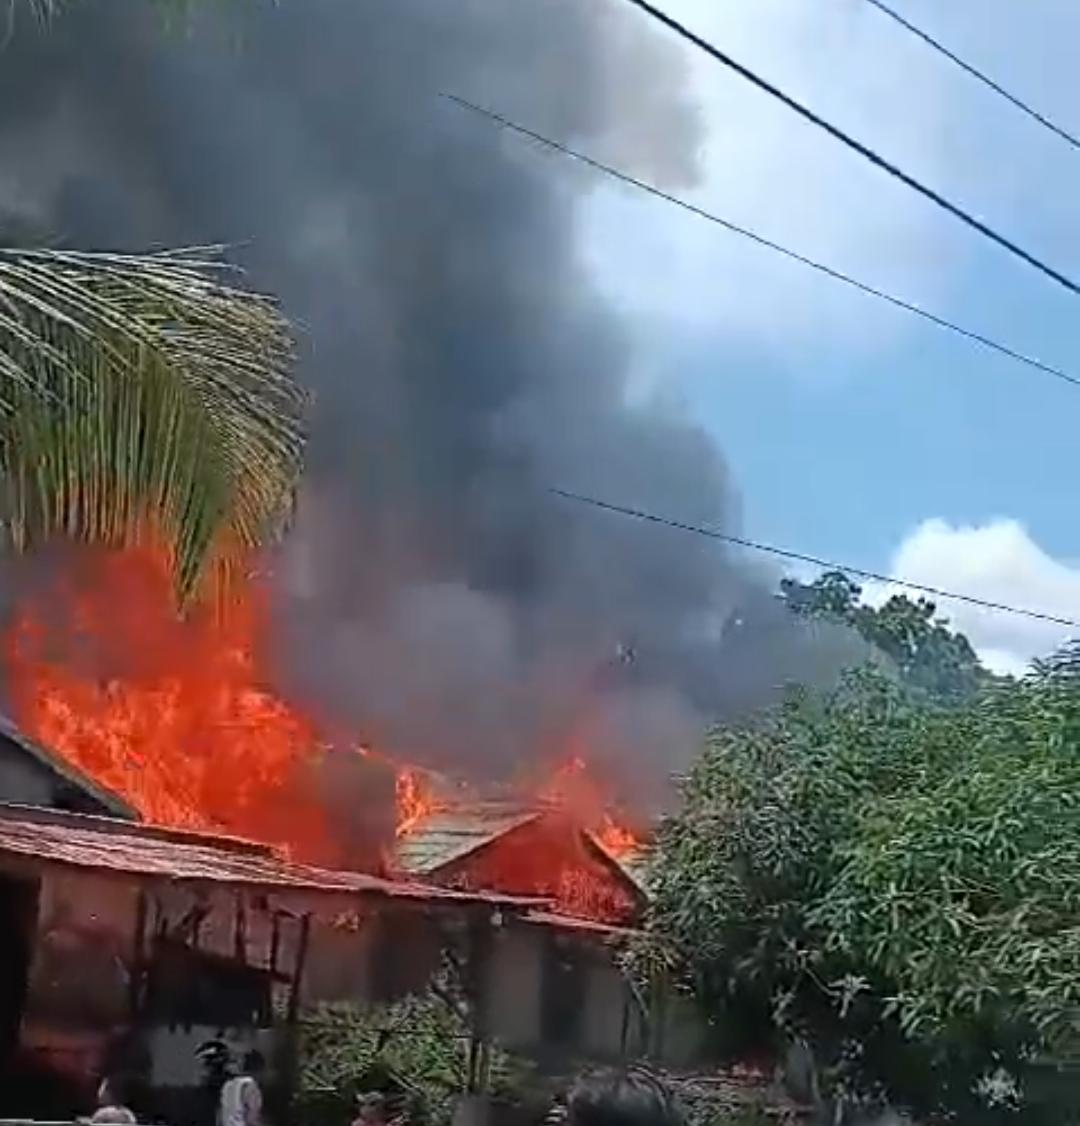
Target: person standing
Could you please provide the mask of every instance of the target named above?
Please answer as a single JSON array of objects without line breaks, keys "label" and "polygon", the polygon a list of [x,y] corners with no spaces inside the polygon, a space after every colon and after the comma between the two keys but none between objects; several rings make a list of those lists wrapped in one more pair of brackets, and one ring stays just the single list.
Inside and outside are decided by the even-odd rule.
[{"label": "person standing", "polygon": [[221,1090],[218,1126],[263,1126],[263,1096],[259,1081],[265,1070],[265,1059],[259,1051],[253,1050],[245,1053],[240,1074],[226,1081]]},{"label": "person standing", "polygon": [[137,1121],[136,1116],[126,1105],[126,1095],[121,1080],[113,1075],[102,1080],[97,1093],[98,1108],[92,1116],[86,1121],[92,1124],[117,1124],[117,1126],[133,1126]]}]

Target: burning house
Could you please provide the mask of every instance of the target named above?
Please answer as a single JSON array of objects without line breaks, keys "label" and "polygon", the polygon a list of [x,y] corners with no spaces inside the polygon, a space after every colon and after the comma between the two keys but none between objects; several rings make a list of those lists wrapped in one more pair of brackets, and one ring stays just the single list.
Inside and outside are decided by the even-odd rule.
[{"label": "burning house", "polygon": [[0,1061],[4,1066],[6,1113],[71,1114],[87,1103],[92,1077],[119,1067],[142,1078],[151,1104],[179,1123],[199,1119],[199,1045],[217,1039],[237,1050],[258,1042],[275,1063],[280,1084],[288,1090],[296,1021],[302,1005],[315,998],[370,1001],[421,988],[435,970],[444,947],[452,944],[485,971],[491,931],[529,904],[507,897],[464,893],[291,863],[269,845],[48,810],[8,807],[0,811]]},{"label": "burning house", "polygon": [[[43,758],[70,780],[86,779],[77,807],[114,819],[64,822],[64,814],[11,810],[2,839],[34,839],[37,859],[13,847],[12,917],[32,918],[21,1045],[35,1059],[86,1077],[101,1068],[114,1044],[135,1032],[148,1051],[147,1073],[157,1089],[191,1091],[197,1043],[225,1029],[236,1043],[281,1036],[281,1018],[317,1001],[375,1002],[426,987],[448,946],[467,946],[476,1035],[543,1059],[630,1057],[658,1043],[618,966],[618,952],[646,906],[639,865],[645,835],[596,780],[578,744],[559,747],[525,781],[480,793],[352,739],[331,746],[306,708],[276,691],[266,656],[267,591],[253,582],[220,617],[198,606],[184,619],[173,613],[166,570],[149,552],[83,555],[64,587],[22,600],[5,637],[9,695],[17,718],[50,752],[24,753],[28,770],[41,770]],[[102,963],[91,988],[77,970],[87,948]],[[50,793],[22,789],[7,799],[57,806]],[[206,990],[177,989],[176,981],[207,982]],[[306,926],[307,957],[297,946]]]},{"label": "burning house", "polygon": [[537,897],[547,902],[514,916],[493,938],[486,978],[490,995],[490,1028],[502,1043],[542,1060],[557,1060],[568,1056],[610,1060],[632,1058],[645,1053],[676,1063],[695,1061],[702,1050],[704,1030],[695,1012],[658,980],[649,999],[636,993],[618,963],[647,905],[644,871],[648,853],[648,840],[620,826],[594,802],[596,795],[580,764],[570,761],[533,801],[454,801],[428,793],[429,811],[412,819],[399,836],[394,854],[397,872],[447,888]]},{"label": "burning house", "polygon": [[399,871],[443,886],[467,890],[497,890],[548,900],[565,915],[620,926],[634,924],[645,905],[645,894],[630,865],[631,855],[624,861],[605,849],[600,840],[568,811],[551,804],[526,807],[500,801],[442,809],[420,820],[398,839],[394,855]]}]

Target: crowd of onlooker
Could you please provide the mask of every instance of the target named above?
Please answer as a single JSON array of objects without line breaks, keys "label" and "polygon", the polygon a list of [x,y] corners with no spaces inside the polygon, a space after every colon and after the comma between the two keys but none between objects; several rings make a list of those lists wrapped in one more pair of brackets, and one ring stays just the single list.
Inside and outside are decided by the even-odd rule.
[{"label": "crowd of onlooker", "polygon": [[[630,1068],[599,1071],[582,1075],[550,1112],[544,1126],[684,1126],[683,1116],[669,1087],[644,1069]],[[225,1078],[220,1087],[216,1126],[266,1126],[262,1081],[266,1063],[258,1051],[248,1051],[237,1074]],[[98,1108],[85,1121],[89,1123],[135,1126],[138,1118],[128,1105],[128,1094],[122,1077],[112,1076],[103,1079],[98,1090]],[[381,1092],[366,1092],[358,1096],[354,1126],[408,1126],[408,1115]]]}]

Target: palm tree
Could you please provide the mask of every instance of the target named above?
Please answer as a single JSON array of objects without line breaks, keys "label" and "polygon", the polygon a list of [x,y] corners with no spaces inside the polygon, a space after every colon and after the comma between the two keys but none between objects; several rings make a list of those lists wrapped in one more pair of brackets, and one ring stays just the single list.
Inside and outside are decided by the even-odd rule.
[{"label": "palm tree", "polygon": [[[167,547],[180,601],[191,598],[208,570],[225,571],[244,553],[280,531],[291,507],[304,450],[303,395],[292,377],[293,347],[287,324],[270,298],[227,285],[226,270],[214,250],[137,256],[0,248],[0,532],[18,550],[57,535],[116,547],[152,534]],[[20,6],[36,18],[50,19],[64,4],[58,0],[9,0],[9,36]],[[191,0],[155,0],[163,9],[184,10]]]},{"label": "palm tree", "polygon": [[94,543],[123,545],[153,534],[167,546],[180,600],[190,598],[211,568],[224,568],[280,530],[290,508],[304,453],[303,396],[291,374],[293,347],[286,323],[270,299],[229,285],[214,251],[129,255],[87,254],[64,251],[0,249],[0,517],[7,542],[20,549],[57,535]]}]

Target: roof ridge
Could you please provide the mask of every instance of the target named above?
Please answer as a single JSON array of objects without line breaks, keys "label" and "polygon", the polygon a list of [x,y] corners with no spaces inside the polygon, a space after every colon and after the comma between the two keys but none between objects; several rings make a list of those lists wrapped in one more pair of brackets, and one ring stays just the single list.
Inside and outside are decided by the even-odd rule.
[{"label": "roof ridge", "polygon": [[118,816],[137,821],[141,818],[136,808],[114,791],[100,783],[57,751],[31,738],[8,716],[0,712],[0,736],[6,737],[41,765],[72,785],[78,786],[90,794],[106,808]]},{"label": "roof ridge", "polygon": [[281,851],[272,845],[228,834],[165,826],[92,814],[86,814],[17,803],[0,802],[0,820],[40,824],[55,825],[107,835],[123,835],[140,839],[157,840],[195,847],[207,847],[226,852],[274,858],[281,857]]}]

